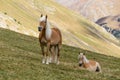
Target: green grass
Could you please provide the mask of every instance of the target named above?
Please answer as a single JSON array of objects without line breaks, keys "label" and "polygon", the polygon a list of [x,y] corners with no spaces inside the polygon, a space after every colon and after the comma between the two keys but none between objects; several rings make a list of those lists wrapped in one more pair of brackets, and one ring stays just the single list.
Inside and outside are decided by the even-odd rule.
[{"label": "green grass", "polygon": [[[78,48],[76,48],[64,45],[62,46],[61,53],[60,61],[61,61],[60,65],[53,64],[45,65],[47,64],[42,64],[41,61],[42,56],[41,51],[39,44],[38,39],[34,37],[28,36],[21,34],[8,30],[0,28],[0,80],[120,80],[120,58],[117,58],[100,54],[98,53],[92,52]],[[96,61],[100,62],[100,63],[102,67],[102,73],[98,73],[90,72],[84,69],[78,67],[78,63],[77,58],[79,50],[81,52],[87,53],[86,54],[89,59],[94,59],[94,57]]]},{"label": "green grass", "polygon": [[[70,44],[70,45],[79,47],[85,49],[102,53],[103,54],[114,56],[120,58],[120,48],[118,40],[110,36],[110,35],[97,25],[86,19],[77,13],[74,12],[66,8],[55,2],[54,1],[54,0],[16,0],[0,0],[0,13],[7,13],[6,16],[6,17],[8,16],[14,19],[15,22],[16,20],[16,23],[12,21],[11,22],[9,18],[7,24],[10,27],[14,25],[15,26],[19,26],[18,30],[23,31],[23,32],[29,29],[30,30],[35,32],[36,34],[33,34],[35,33],[28,31],[30,32],[29,35],[31,35],[38,36],[36,35],[37,33],[37,27],[39,23],[38,21],[41,14],[47,14],[50,22],[53,26],[50,27],[56,26],[61,30],[63,37],[63,43],[66,44]],[[66,35],[70,37],[68,37],[64,36]],[[34,4],[34,8],[33,6]],[[69,34],[70,33],[72,34]],[[87,44],[89,45],[86,45]]]}]

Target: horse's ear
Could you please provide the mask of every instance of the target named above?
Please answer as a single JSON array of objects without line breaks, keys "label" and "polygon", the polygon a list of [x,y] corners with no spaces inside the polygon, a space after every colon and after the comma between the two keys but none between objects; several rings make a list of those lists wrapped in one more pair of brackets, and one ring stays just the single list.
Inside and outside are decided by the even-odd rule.
[{"label": "horse's ear", "polygon": [[93,59],[95,60],[97,58],[94,57]]},{"label": "horse's ear", "polygon": [[45,18],[45,23],[47,23],[47,15],[45,16],[46,20]]},{"label": "horse's ear", "polygon": [[48,16],[46,14],[46,20]]},{"label": "horse's ear", "polygon": [[41,17],[43,17],[43,14],[41,14]]}]

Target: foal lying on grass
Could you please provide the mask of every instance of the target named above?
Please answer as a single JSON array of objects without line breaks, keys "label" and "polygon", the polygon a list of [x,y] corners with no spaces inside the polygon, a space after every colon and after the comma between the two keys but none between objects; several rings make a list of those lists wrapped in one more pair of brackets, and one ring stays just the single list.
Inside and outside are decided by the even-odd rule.
[{"label": "foal lying on grass", "polygon": [[101,72],[101,68],[99,63],[95,61],[91,60],[88,60],[85,55],[86,54],[81,53],[80,52],[78,56],[79,62],[79,66],[82,67],[86,68],[87,70],[97,72]]}]

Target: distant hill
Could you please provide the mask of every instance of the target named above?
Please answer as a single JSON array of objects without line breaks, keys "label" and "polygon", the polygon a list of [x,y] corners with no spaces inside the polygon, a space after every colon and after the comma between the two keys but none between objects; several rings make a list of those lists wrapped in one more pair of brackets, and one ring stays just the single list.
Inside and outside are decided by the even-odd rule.
[{"label": "distant hill", "polygon": [[60,3],[60,4],[65,6],[68,7],[68,8],[78,12],[82,15],[91,20],[95,22],[96,21],[100,18],[106,16],[110,16],[108,15],[112,16],[120,14],[120,9],[119,11],[120,5],[120,0],[54,0],[59,3]]},{"label": "distant hill", "polygon": [[65,44],[71,46],[77,47],[88,50],[101,53],[104,54],[113,56],[120,57],[120,44],[118,40],[113,36],[105,31],[105,30],[94,23],[90,21],[79,15],[79,14],[64,7],[52,0],[0,0],[0,27],[3,27],[18,32],[29,35],[37,37],[39,33],[37,29],[39,20],[41,14],[47,14],[52,28],[54,26],[59,28],[61,30],[63,38],[63,44]]}]

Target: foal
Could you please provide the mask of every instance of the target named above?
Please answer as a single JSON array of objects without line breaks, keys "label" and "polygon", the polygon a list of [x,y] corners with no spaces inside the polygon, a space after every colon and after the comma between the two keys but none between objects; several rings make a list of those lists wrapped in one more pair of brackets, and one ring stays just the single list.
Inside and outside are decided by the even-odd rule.
[{"label": "foal", "polygon": [[[60,49],[62,44],[62,36],[60,30],[58,28],[50,28],[50,25],[47,18],[47,15],[46,16],[41,15],[40,22],[39,22],[39,27],[38,28],[39,31],[41,32],[39,33],[39,42],[40,42],[40,46],[41,46],[42,54],[43,54],[43,59],[42,59],[42,63],[46,63],[46,64],[49,64],[51,62],[51,57],[49,58],[49,50],[51,52],[51,55],[53,55],[53,51],[56,52],[55,54],[57,54],[57,59],[56,59],[57,61],[55,61],[56,63],[59,64]],[[47,47],[47,51],[45,52],[45,47]],[[52,48],[53,48],[53,51],[52,51]]]},{"label": "foal", "polygon": [[97,72],[101,72],[101,68],[99,63],[95,61],[91,60],[88,60],[85,55],[86,54],[80,53],[78,57],[79,61],[79,66],[82,67],[86,68],[87,70]]}]

